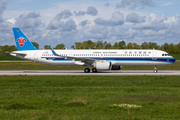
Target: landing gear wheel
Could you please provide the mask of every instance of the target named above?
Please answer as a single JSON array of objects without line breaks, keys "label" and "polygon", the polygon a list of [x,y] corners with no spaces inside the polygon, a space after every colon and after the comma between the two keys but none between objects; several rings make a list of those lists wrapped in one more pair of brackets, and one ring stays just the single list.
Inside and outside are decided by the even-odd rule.
[{"label": "landing gear wheel", "polygon": [[97,71],[96,67],[95,69],[94,67],[92,70],[93,73],[96,73]]},{"label": "landing gear wheel", "polygon": [[89,68],[85,68],[84,71],[85,73],[89,73],[90,71],[90,69]]},{"label": "landing gear wheel", "polygon": [[157,73],[158,71],[155,65],[154,67],[154,73]]},{"label": "landing gear wheel", "polygon": [[159,70],[154,70],[154,73],[157,73],[158,71]]}]

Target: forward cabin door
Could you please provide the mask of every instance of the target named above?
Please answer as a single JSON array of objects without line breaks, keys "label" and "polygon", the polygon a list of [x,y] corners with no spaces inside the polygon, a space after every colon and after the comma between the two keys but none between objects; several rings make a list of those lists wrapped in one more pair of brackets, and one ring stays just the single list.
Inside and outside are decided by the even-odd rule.
[{"label": "forward cabin door", "polygon": [[157,51],[153,50],[153,53],[152,60],[157,60]]},{"label": "forward cabin door", "polygon": [[34,54],[34,62],[38,62],[38,51],[35,51]]}]

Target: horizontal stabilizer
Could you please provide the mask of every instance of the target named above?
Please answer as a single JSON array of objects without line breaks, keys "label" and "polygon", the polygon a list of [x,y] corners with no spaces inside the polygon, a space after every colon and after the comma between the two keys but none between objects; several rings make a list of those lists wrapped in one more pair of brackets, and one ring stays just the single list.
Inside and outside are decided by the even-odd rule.
[{"label": "horizontal stabilizer", "polygon": [[20,51],[14,51],[9,54],[12,54],[22,55],[26,55],[28,54]]}]

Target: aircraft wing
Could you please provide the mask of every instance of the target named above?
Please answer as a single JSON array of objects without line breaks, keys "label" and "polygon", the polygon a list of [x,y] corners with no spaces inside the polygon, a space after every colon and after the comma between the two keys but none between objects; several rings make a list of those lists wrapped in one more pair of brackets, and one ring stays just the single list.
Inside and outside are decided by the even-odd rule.
[{"label": "aircraft wing", "polygon": [[71,56],[63,56],[58,54],[53,50],[51,46],[48,47],[51,49],[51,50],[53,54],[53,55],[67,58],[67,59],[71,59],[77,61],[79,61],[90,64],[94,63],[95,60],[96,62],[96,59],[87,58],[83,58]]}]

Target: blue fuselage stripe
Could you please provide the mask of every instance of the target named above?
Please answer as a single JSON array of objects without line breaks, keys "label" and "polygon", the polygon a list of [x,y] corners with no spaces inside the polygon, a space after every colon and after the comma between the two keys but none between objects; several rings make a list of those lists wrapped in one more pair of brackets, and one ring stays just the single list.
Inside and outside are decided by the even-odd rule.
[{"label": "blue fuselage stripe", "polygon": [[[82,58],[87,58],[99,60],[115,61],[144,61],[159,62],[163,62],[174,63],[175,61],[176,60],[172,57],[154,57],[156,58],[152,57],[79,57]],[[64,57],[42,57],[40,58],[45,58],[46,60],[61,61],[73,61],[68,59],[67,59]]]}]

